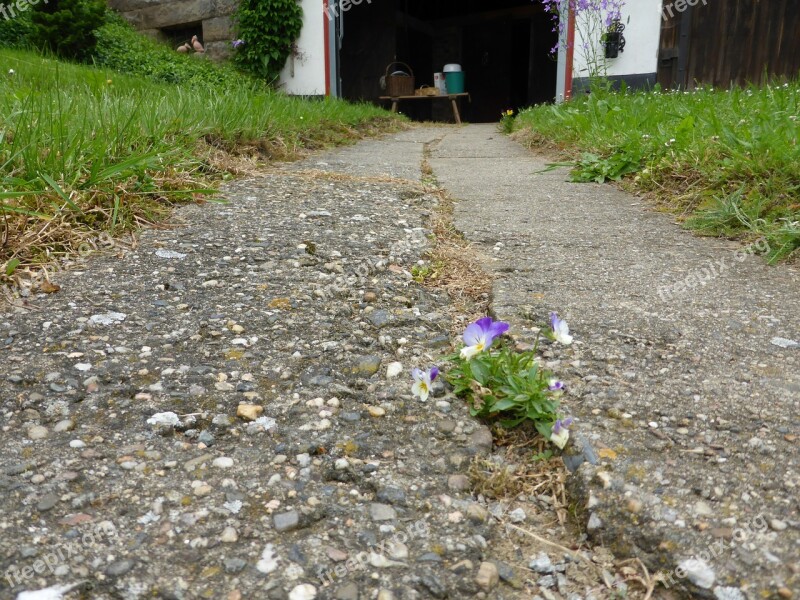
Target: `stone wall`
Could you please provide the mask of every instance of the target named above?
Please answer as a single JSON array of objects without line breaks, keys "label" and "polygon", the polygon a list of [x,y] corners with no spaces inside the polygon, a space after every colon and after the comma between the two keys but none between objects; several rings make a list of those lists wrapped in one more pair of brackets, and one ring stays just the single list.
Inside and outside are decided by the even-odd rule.
[{"label": "stone wall", "polygon": [[[231,52],[231,42],[235,33],[233,21],[233,15],[238,5],[237,0],[109,0],[110,7],[118,12],[141,32],[163,41],[172,41],[176,46],[193,35],[197,35],[206,48],[206,55],[213,60],[221,60],[229,57]],[[176,41],[172,35],[174,31],[186,32],[187,38]]]}]

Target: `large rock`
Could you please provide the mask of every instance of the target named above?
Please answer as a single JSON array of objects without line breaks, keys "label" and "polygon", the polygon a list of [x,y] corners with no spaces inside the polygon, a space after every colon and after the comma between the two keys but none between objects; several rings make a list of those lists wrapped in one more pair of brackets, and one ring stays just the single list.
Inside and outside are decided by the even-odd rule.
[{"label": "large rock", "polygon": [[[233,33],[233,24],[231,16],[221,16],[207,19],[203,21],[203,40],[206,45],[206,51],[209,52],[209,42],[222,41],[228,41],[232,39]],[[226,48],[229,45],[225,44]]]},{"label": "large rock", "polygon": [[136,15],[137,27],[143,29],[161,28],[184,24],[189,24],[218,16],[213,0],[178,0],[172,2],[146,7],[124,15],[130,20],[130,15]]},{"label": "large rock", "polygon": [[109,0],[108,5],[109,3],[110,8],[123,13],[162,4],[168,4],[173,0]]},{"label": "large rock", "polygon": [[206,53],[205,53],[208,58],[214,61],[228,60],[232,54],[232,49],[230,41],[213,41],[205,44]]}]

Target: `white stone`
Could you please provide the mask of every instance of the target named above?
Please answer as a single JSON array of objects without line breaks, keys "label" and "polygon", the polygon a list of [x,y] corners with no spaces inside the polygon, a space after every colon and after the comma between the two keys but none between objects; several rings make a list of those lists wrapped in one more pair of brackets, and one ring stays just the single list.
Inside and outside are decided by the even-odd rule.
[{"label": "white stone", "polygon": [[89,323],[93,325],[106,326],[124,321],[127,317],[127,315],[123,313],[113,312],[92,315],[89,319]]},{"label": "white stone", "polygon": [[733,587],[719,587],[714,588],[714,595],[717,600],[746,600],[745,596],[739,588]]},{"label": "white stone", "polygon": [[26,591],[22,592],[17,595],[17,600],[63,600],[64,596],[72,590],[80,586],[82,582],[68,585],[58,585],[43,589],[34,591]]},{"label": "white stone", "polygon": [[234,465],[234,461],[231,457],[219,457],[215,459],[212,463],[213,466],[222,469],[226,469],[230,468]]},{"label": "white stone", "polygon": [[400,375],[403,371],[403,367],[402,363],[398,362],[391,362],[387,367],[386,376],[389,380],[395,378]]},{"label": "white stone", "polygon": [[276,554],[274,544],[267,544],[262,554],[261,558],[256,565],[256,569],[263,574],[269,574],[277,569],[279,559]]},{"label": "white stone", "polygon": [[525,511],[521,508],[517,508],[509,513],[509,519],[514,523],[521,523],[526,521],[527,517]]},{"label": "white stone", "polygon": [[695,585],[704,589],[710,589],[714,583],[715,579],[715,574],[712,568],[706,561],[699,559],[688,559],[683,561],[678,565],[678,569],[684,571],[688,579]]},{"label": "white stone", "polygon": [[310,584],[301,584],[292,589],[289,595],[289,600],[314,600],[317,595],[317,591],[315,587]]},{"label": "white stone", "polygon": [[788,526],[786,522],[778,519],[771,519],[769,523],[771,529],[775,531],[782,531],[786,530]]},{"label": "white stone", "polygon": [[29,439],[34,440],[38,440],[45,439],[48,435],[48,430],[44,427],[40,425],[34,425],[29,428],[27,432]]},{"label": "white stone", "polygon": [[399,566],[406,566],[402,563],[391,560],[382,554],[379,554],[375,552],[371,552],[369,558],[369,562],[373,567],[378,568],[385,568]]},{"label": "white stone", "polygon": [[229,526],[224,529],[220,537],[220,541],[224,543],[235,543],[238,539],[238,534],[235,528]]},{"label": "white stone", "polygon": [[702,501],[698,501],[695,505],[695,513],[700,516],[709,516],[713,514],[713,509],[706,503]]},{"label": "white stone", "polygon": [[148,424],[155,426],[174,427],[180,424],[180,418],[173,412],[164,412],[155,414],[147,420]]},{"label": "white stone", "polygon": [[407,559],[409,555],[409,551],[408,547],[404,544],[400,542],[395,542],[389,541],[387,551],[390,557],[395,560],[402,560]]},{"label": "white stone", "polygon": [[771,341],[772,344],[785,349],[800,348],[800,342],[779,337],[774,337]]},{"label": "white stone", "polygon": [[186,254],[180,253],[175,251],[163,249],[159,249],[155,251],[155,255],[161,258],[183,260],[186,256]]},{"label": "white stone", "polygon": [[270,417],[263,416],[254,420],[254,421],[249,425],[258,430],[268,431],[276,427],[277,423],[276,420]]}]

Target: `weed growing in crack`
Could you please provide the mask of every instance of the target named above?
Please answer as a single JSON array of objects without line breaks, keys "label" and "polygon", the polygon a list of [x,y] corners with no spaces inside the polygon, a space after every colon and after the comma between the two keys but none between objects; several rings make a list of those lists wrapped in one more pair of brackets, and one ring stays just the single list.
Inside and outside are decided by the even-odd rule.
[{"label": "weed growing in crack", "polygon": [[[498,423],[505,428],[512,428],[531,422],[541,436],[563,450],[569,439],[569,428],[572,418],[562,418],[559,413],[560,399],[565,385],[550,372],[540,367],[536,359],[538,345],[529,351],[518,351],[509,344],[501,341],[493,352],[491,347],[510,329],[508,324],[485,317],[468,326],[463,336],[464,346],[456,353],[444,358],[452,365],[446,374],[447,380],[453,385],[455,394],[465,399],[469,405],[472,416]],[[425,373],[415,368],[412,393],[424,401],[431,383],[439,371],[435,368]],[[567,346],[572,341],[567,324],[553,313],[551,317],[552,332],[548,336]],[[550,457],[542,455],[540,459]]]}]

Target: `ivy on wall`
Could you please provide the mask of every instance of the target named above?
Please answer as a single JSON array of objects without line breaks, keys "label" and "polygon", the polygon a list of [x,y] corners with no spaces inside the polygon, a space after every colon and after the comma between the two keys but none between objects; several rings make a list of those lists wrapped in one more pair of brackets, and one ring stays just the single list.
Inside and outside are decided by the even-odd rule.
[{"label": "ivy on wall", "polygon": [[242,70],[271,81],[277,79],[287,59],[292,52],[303,25],[303,11],[297,0],[242,0],[236,15],[239,39],[234,42],[235,53],[234,61]]}]

